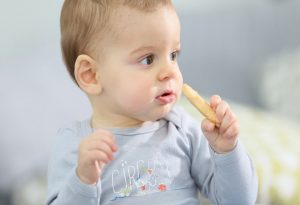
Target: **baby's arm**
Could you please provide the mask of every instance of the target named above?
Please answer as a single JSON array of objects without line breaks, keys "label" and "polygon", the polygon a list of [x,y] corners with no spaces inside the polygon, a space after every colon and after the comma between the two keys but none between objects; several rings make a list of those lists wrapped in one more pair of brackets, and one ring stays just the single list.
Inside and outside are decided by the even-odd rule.
[{"label": "baby's arm", "polygon": [[98,205],[99,203],[101,192],[101,183],[97,183],[101,173],[102,165],[109,162],[112,158],[112,152],[116,149],[114,140],[110,132],[98,130],[83,139],[78,134],[78,127],[71,125],[70,127],[61,129],[58,133],[51,158],[49,163],[48,174],[48,193],[46,205],[78,205],[82,204],[89,205]]},{"label": "baby's arm", "polygon": [[113,160],[113,153],[117,150],[115,141],[111,133],[105,130],[97,130],[89,136],[82,140],[79,146],[78,165],[76,171],[77,175],[82,182],[88,184],[96,184],[100,176],[102,168],[108,163]]},{"label": "baby's arm", "polygon": [[237,143],[240,130],[238,121],[235,115],[231,110],[227,102],[223,101],[218,95],[213,95],[211,99],[210,105],[216,113],[217,118],[220,123],[220,127],[216,127],[215,124],[206,119],[202,123],[202,130],[210,145],[215,152],[220,153],[226,153],[232,151],[235,147]]},{"label": "baby's arm", "polygon": [[[252,205],[255,203],[257,192],[257,178],[255,170],[251,160],[244,148],[238,140],[239,131],[240,131],[237,119],[227,103],[218,96],[216,95],[211,98],[209,109],[210,116],[215,116],[216,119],[208,118],[206,111],[201,111],[208,119],[203,120],[202,125],[202,130],[207,140],[206,142],[197,135],[192,143],[193,147],[193,155],[191,172],[199,187],[203,194],[208,197],[216,204],[220,204],[224,205],[229,204],[235,204]],[[203,107],[208,109],[207,106],[200,106],[201,110]],[[206,146],[208,141],[210,146]]]},{"label": "baby's arm", "polygon": [[214,151],[218,153],[224,153],[233,150],[237,142],[239,131],[239,125],[234,113],[230,110],[229,105],[218,96],[216,95],[212,96],[210,104],[206,103],[204,99],[194,90],[186,84],[184,84],[182,90],[184,94],[188,99],[206,118],[202,123],[202,128],[204,135],[205,135]]}]

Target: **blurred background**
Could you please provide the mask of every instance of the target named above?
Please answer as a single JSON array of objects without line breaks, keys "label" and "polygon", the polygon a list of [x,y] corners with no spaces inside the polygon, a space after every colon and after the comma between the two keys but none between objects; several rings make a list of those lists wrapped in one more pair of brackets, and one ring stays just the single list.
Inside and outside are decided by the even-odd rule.
[{"label": "blurred background", "polygon": [[[288,124],[284,134],[280,129],[281,136],[286,137],[295,137],[290,139],[299,146],[300,91],[300,0],[230,0],[226,1],[208,0],[174,0],[182,25],[182,51],[179,61],[185,81],[207,97],[216,93],[237,105],[244,120],[247,113],[261,113],[269,119],[279,118],[275,123],[279,127]],[[0,107],[0,205],[41,204],[45,196],[45,179],[51,141],[57,130],[64,123],[89,117],[91,110],[85,95],[71,81],[62,62],[60,47],[59,19],[62,0],[47,1],[41,0],[15,1],[1,1],[0,14],[0,92],[1,96]],[[261,204],[283,204],[273,190],[265,186],[261,190],[266,194],[260,196]],[[291,162],[290,166],[299,172],[299,152],[295,152],[282,160]],[[281,188],[290,187],[286,182],[291,178],[279,178]],[[250,127],[247,131],[257,130],[264,138],[266,130]],[[299,193],[300,185],[296,184],[294,193]],[[268,132],[272,132],[274,124],[269,124],[270,128]],[[284,204],[298,204],[290,201]],[[296,196],[293,200],[300,200]]]}]

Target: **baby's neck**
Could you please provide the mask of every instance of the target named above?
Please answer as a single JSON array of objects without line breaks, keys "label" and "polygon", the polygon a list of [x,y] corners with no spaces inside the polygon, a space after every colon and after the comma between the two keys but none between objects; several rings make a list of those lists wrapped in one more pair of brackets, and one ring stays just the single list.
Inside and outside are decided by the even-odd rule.
[{"label": "baby's neck", "polygon": [[94,128],[121,128],[132,127],[136,127],[148,122],[141,121],[136,119],[131,119],[123,117],[117,116],[113,117],[115,116],[106,117],[100,116],[96,114],[93,114],[91,121],[91,127]]}]

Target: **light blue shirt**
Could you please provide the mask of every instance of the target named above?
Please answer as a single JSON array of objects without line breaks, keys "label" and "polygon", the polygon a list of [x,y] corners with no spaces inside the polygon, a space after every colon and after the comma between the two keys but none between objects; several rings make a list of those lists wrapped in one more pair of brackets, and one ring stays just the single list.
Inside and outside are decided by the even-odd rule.
[{"label": "light blue shirt", "polygon": [[48,176],[48,195],[46,204],[57,205],[116,205],[120,204],[167,205],[199,205],[198,190],[204,196],[210,199],[214,205],[251,205],[255,204],[258,186],[256,172],[250,159],[240,142],[232,152],[224,154],[217,154],[213,152],[201,131],[199,123],[186,114],[182,109],[177,107],[172,110],[166,118],[139,127],[111,129],[116,141],[118,148],[113,161],[104,168],[101,178],[97,185],[89,185],[82,183],[76,175],[75,171],[78,155],[78,146],[81,140],[93,132],[89,120],[73,123],[59,130],[53,148],[53,153],[49,163]]}]

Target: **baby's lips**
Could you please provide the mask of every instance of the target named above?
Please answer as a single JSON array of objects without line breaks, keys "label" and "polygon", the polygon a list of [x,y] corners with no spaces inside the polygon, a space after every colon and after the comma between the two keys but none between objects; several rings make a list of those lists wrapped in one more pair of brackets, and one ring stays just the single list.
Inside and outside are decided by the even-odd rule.
[{"label": "baby's lips", "polygon": [[171,103],[175,101],[175,95],[173,93],[169,93],[169,94],[162,95],[157,97],[156,99],[159,103],[164,105],[165,104]]}]

